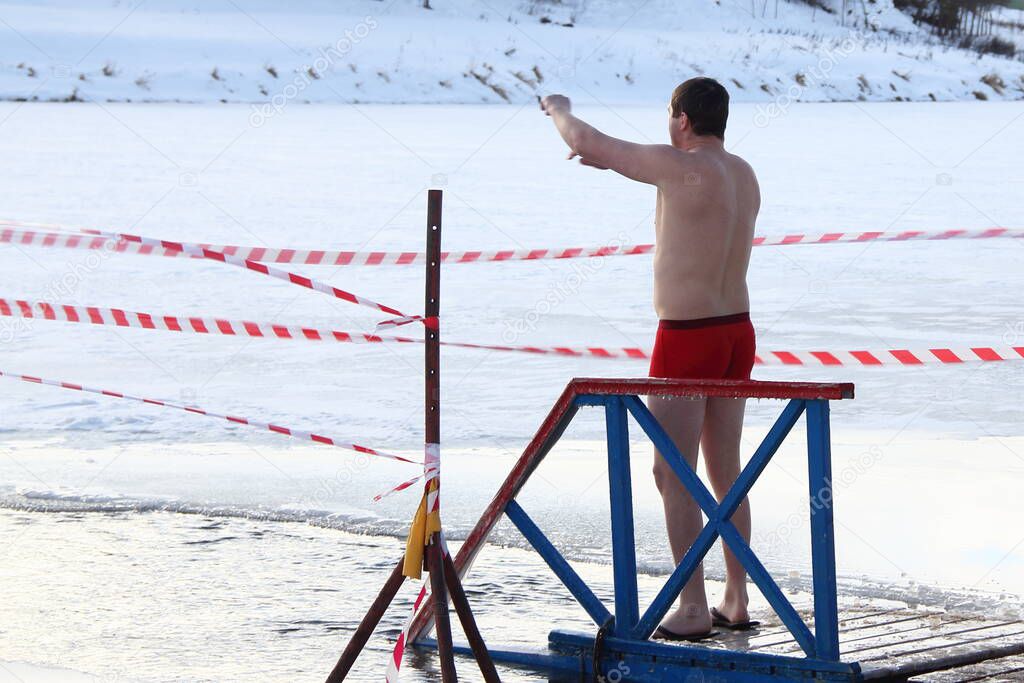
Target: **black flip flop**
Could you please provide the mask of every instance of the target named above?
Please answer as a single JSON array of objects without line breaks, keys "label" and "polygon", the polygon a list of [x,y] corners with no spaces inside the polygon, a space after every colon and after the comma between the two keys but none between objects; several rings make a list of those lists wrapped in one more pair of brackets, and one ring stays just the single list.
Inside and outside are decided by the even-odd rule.
[{"label": "black flip flop", "polygon": [[652,639],[659,640],[682,642],[701,642],[712,638],[720,634],[720,631],[711,630],[705,633],[691,634],[682,634],[676,633],[660,625],[652,636]]},{"label": "black flip flop", "polygon": [[754,621],[750,620],[734,622],[730,620],[716,608],[712,607],[710,610],[713,626],[725,628],[734,631],[747,631],[752,630],[761,624],[759,621]]}]

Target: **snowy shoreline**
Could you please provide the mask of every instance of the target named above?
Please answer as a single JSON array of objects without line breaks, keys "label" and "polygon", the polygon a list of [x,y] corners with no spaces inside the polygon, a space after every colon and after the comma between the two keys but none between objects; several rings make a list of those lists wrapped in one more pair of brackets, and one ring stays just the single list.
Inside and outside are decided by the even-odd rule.
[{"label": "snowy shoreline", "polygon": [[[371,496],[408,477],[408,470],[396,464],[342,456],[317,446],[267,447],[242,441],[166,444],[112,440],[106,448],[84,451],[70,443],[24,441],[9,446],[9,459],[0,463],[0,509],[11,513],[134,516],[170,514],[183,520],[200,519],[309,527],[369,538],[404,539],[415,494],[401,493],[373,503]],[[881,448],[886,433],[838,429],[834,448],[840,576],[849,594],[907,600],[914,594],[922,605],[942,606],[949,597],[959,604],[963,595],[1024,595],[1024,586],[1012,559],[996,569],[997,551],[1017,541],[1014,529],[994,528],[981,534],[957,517],[956,510],[928,511],[928,501],[961,495],[976,502],[976,514],[983,518],[1020,514],[1005,474],[1020,470],[1006,450],[1024,447],[1022,438],[939,439],[929,432],[904,433],[899,442]],[[568,559],[606,565],[605,496],[586,495],[601,488],[579,472],[599,469],[604,447],[602,441],[566,440],[541,468],[541,480],[524,492],[523,504],[549,521]],[[790,478],[801,467],[802,435],[793,435],[794,442],[765,473],[765,483],[752,493],[757,514],[755,544],[771,563],[799,583],[809,568],[803,543],[808,531],[805,499]],[[452,495],[445,517],[450,539],[462,541],[518,456],[518,448],[479,447],[446,449],[446,474]],[[633,442],[639,569],[655,577],[672,571],[662,549],[663,527],[653,481],[643,475],[650,467],[649,443]],[[530,546],[511,528],[498,527],[490,541],[493,547],[526,549]],[[966,452],[983,465],[967,485],[958,476]],[[888,520],[897,499],[906,524],[895,531]],[[965,547],[941,547],[935,542],[945,534],[964,539]],[[755,423],[747,430],[752,444],[767,426]],[[721,563],[713,557],[707,565],[710,577],[721,574]],[[901,483],[912,479],[920,485],[907,491]],[[546,481],[565,482],[553,489]]]},{"label": "snowy shoreline", "polygon": [[[887,101],[1018,100],[1024,97],[1024,61],[945,46],[885,0],[874,3],[870,15],[844,26],[836,16],[799,3],[781,3],[778,18],[758,16],[738,3],[652,0],[637,10],[609,0],[569,1],[556,4],[511,2],[436,3],[431,12],[408,0],[387,3],[357,0],[341,8],[320,0],[308,0],[285,9],[267,0],[237,6],[200,6],[192,0],[160,0],[148,3],[51,0],[42,3],[0,2],[0,15],[14,36],[0,45],[0,99],[17,101],[172,102],[252,103],[259,112],[274,113],[290,103],[529,103],[539,94],[564,90],[582,101],[621,104],[662,102],[676,82],[697,74],[714,75],[729,87],[736,101],[784,104],[794,101]],[[1024,11],[1002,9],[1007,24],[1021,24]],[[1003,36],[1020,44],[1024,36],[1015,29]]]},{"label": "snowy shoreline", "polygon": [[70,669],[53,666],[47,666],[19,661],[12,661],[0,660],[0,683],[97,683],[105,678]]}]

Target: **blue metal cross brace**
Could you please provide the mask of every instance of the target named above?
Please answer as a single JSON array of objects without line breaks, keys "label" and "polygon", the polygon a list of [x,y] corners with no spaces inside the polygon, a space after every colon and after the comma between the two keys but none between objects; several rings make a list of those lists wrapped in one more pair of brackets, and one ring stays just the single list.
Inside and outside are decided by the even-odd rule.
[{"label": "blue metal cross brace", "polygon": [[[653,380],[586,380],[571,382],[455,559],[466,568],[502,512],[510,519],[598,626],[609,628],[604,648],[615,648],[618,657],[637,657],[654,667],[694,667],[729,668],[738,673],[728,680],[756,680],[739,671],[794,671],[841,680],[859,680],[859,666],[840,662],[832,500],[829,400],[853,397],[853,385],[741,381]],[[604,407],[607,437],[614,589],[614,613],[610,612],[514,498],[582,406]],[[718,537],[730,548],[802,649],[806,658],[663,645],[646,642]],[[813,581],[814,625],[813,633],[732,522],[733,515],[802,415],[806,415]],[[721,502],[716,500],[639,397],[644,394],[681,397],[788,398],[786,406]],[[648,607],[641,614],[638,597],[629,451],[629,414],[635,420],[703,511],[708,521]],[[564,654],[588,647],[586,637],[556,631],[551,634],[552,648],[557,642],[562,653],[549,656],[546,665],[557,669],[574,666]],[[498,660],[539,663],[544,656],[496,652]]]},{"label": "blue metal cross brace", "polygon": [[[793,399],[789,402],[722,501],[718,503],[641,400],[636,395],[616,396],[586,394],[575,397],[576,406],[604,406],[607,432],[615,598],[614,636],[645,641],[651,635],[718,537],[728,545],[808,657],[832,661],[839,660],[830,464],[828,400]],[[812,632],[731,521],[733,515],[805,410],[807,414],[811,507],[812,557],[816,632]],[[629,458],[628,413],[633,417],[672,468],[709,520],[643,615],[639,614]],[[598,625],[605,624],[611,615],[608,610],[570,566],[515,500],[507,502],[505,512]]]}]

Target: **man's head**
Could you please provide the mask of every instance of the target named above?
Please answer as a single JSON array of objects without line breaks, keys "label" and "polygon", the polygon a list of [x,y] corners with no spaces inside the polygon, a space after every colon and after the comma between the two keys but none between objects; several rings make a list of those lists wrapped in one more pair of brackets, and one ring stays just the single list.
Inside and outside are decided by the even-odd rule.
[{"label": "man's head", "polygon": [[711,136],[723,140],[728,116],[729,95],[726,89],[714,79],[705,77],[697,77],[685,81],[674,90],[669,106],[670,120],[669,125],[672,144],[678,147],[693,137]]}]

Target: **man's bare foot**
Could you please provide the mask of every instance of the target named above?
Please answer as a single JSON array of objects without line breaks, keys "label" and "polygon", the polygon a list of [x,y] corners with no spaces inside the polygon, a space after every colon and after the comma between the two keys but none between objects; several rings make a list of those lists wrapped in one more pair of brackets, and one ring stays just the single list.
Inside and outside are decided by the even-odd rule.
[{"label": "man's bare foot", "polygon": [[680,607],[670,614],[661,622],[661,626],[677,635],[684,636],[705,634],[711,631],[712,625],[711,615],[706,608],[698,609],[694,606],[688,605],[684,607]]},{"label": "man's bare foot", "polygon": [[730,621],[735,623],[740,622],[745,622],[749,620],[748,604],[748,600],[747,596],[736,596],[726,595],[716,609]]}]

